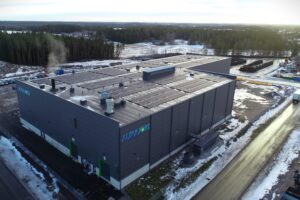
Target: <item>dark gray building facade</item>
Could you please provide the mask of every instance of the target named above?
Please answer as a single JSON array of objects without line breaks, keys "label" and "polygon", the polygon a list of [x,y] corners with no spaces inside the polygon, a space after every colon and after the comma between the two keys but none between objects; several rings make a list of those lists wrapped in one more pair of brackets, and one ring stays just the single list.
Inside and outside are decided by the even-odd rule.
[{"label": "dark gray building facade", "polygon": [[[32,131],[41,137],[68,156],[88,167],[91,172],[95,173],[118,189],[123,188],[183,148],[194,140],[191,135],[202,135],[209,134],[209,130],[215,128],[231,116],[235,86],[235,81],[234,77],[212,75],[207,73],[197,72],[189,67],[183,69],[176,66],[176,70],[174,74],[147,81],[142,80],[142,69],[138,70],[133,69],[135,65],[119,65],[107,70],[107,68],[94,71],[78,73],[74,79],[74,75],[65,75],[52,78],[56,81],[55,89],[51,86],[50,78],[29,82],[17,82],[17,91],[21,116],[20,120],[24,127]],[[107,114],[107,105],[101,105],[101,95],[105,90],[114,100],[114,112]],[[166,63],[162,58],[146,63],[147,67],[155,67],[161,62]],[[178,60],[182,63],[190,62],[191,58],[185,57],[174,58],[173,63]],[[95,78],[86,79],[87,73],[94,73]],[[223,66],[228,68],[226,58]],[[70,88],[74,88],[75,92],[70,92]],[[199,62],[194,56],[192,60]],[[126,70],[131,67],[132,71]],[[123,103],[118,102],[121,98]]]}]

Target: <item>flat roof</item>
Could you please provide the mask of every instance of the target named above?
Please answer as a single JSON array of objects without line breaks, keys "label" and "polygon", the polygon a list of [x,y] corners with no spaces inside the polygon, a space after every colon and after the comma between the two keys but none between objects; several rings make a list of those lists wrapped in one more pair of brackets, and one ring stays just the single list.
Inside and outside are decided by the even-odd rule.
[{"label": "flat roof", "polygon": [[[120,65],[93,70],[85,71],[72,74],[66,74],[58,76],[28,81],[26,83],[39,89],[81,106],[94,112],[104,115],[106,108],[100,104],[100,97],[99,92],[107,91],[115,102],[126,101],[126,105],[115,107],[114,114],[108,116],[119,123],[122,126],[131,123],[141,118],[148,116],[153,113],[179,103],[204,92],[230,82],[231,80],[222,76],[215,75],[194,71],[189,68],[229,58],[211,56],[211,57],[192,55],[181,55],[177,56],[150,60],[134,64]],[[150,68],[164,66],[175,66],[175,73],[151,80],[145,81],[142,78],[142,73],[144,68]],[[56,79],[56,92],[51,92],[51,79]],[[81,105],[79,101],[84,99],[88,101],[86,105]],[[73,95],[68,91],[72,87],[75,89]],[[40,89],[41,84],[45,85],[44,89]]]}]

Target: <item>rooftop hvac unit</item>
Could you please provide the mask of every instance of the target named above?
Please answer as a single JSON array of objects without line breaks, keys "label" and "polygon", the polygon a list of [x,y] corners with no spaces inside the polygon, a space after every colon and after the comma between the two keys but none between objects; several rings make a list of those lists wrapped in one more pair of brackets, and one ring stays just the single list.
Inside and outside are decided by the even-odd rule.
[{"label": "rooftop hvac unit", "polygon": [[121,106],[125,106],[126,104],[126,100],[122,99],[116,99],[114,102],[114,108],[117,108]]},{"label": "rooftop hvac unit", "polygon": [[106,99],[110,97],[110,96],[109,92],[105,91],[100,91],[99,94],[100,98],[100,102],[102,105],[106,104]]},{"label": "rooftop hvac unit", "polygon": [[114,63],[110,63],[110,66],[122,65],[122,62],[112,62]]},{"label": "rooftop hvac unit", "polygon": [[86,105],[87,104],[87,100],[85,99],[81,99],[80,102],[81,105]]},{"label": "rooftop hvac unit", "polygon": [[56,75],[60,75],[64,74],[64,70],[60,68],[61,69],[57,69],[55,72]]},{"label": "rooftop hvac unit", "polygon": [[75,90],[72,86],[70,89],[70,94],[72,94],[76,91]]},{"label": "rooftop hvac unit", "polygon": [[171,74],[175,73],[175,67],[173,66],[160,66],[162,67],[148,68],[144,69],[143,74],[143,80],[149,80],[157,78]]},{"label": "rooftop hvac unit", "polygon": [[106,101],[106,110],[105,114],[108,115],[110,115],[114,113],[114,102],[113,98],[107,98]]}]

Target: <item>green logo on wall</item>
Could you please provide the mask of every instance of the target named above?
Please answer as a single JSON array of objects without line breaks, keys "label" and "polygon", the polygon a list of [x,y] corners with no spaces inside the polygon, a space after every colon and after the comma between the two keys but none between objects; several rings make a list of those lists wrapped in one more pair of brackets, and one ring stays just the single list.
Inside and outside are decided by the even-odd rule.
[{"label": "green logo on wall", "polygon": [[144,133],[150,130],[150,123],[146,124],[138,128],[128,132],[122,136],[121,141],[122,142],[123,142],[127,141]]}]

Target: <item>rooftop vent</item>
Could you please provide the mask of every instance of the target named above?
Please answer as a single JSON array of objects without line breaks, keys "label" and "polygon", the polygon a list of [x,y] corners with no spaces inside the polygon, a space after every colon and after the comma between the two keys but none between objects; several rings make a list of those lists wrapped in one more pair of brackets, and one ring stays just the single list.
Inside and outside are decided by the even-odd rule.
[{"label": "rooftop vent", "polygon": [[70,94],[72,94],[76,91],[75,90],[72,86],[70,89]]},{"label": "rooftop vent", "polygon": [[160,77],[167,75],[172,74],[175,72],[175,67],[173,66],[163,66],[159,67],[151,68],[144,69],[143,74],[143,80],[149,80]]},{"label": "rooftop vent", "polygon": [[87,100],[85,99],[81,99],[80,102],[81,105],[86,105],[87,104]]},{"label": "rooftop vent", "polygon": [[122,83],[121,81],[119,84],[119,87],[123,87],[124,85],[123,81]]},{"label": "rooftop vent", "polygon": [[55,79],[51,79],[51,87],[52,85],[51,91],[54,92],[56,91],[56,88]]},{"label": "rooftop vent", "polygon": [[124,106],[126,104],[126,100],[122,99],[121,101],[121,105]]},{"label": "rooftop vent", "polygon": [[114,107],[116,108],[122,106],[124,106],[126,104],[126,100],[122,99],[118,99],[114,101]]},{"label": "rooftop vent", "polygon": [[46,85],[43,84],[39,85],[40,90],[41,89],[44,89],[46,87],[44,86]]},{"label": "rooftop vent", "polygon": [[130,68],[126,68],[126,71],[129,72],[130,72]]},{"label": "rooftop vent", "polygon": [[111,98],[107,98],[106,101],[106,110],[105,114],[108,115],[112,115],[114,112],[114,99],[110,97]]}]

